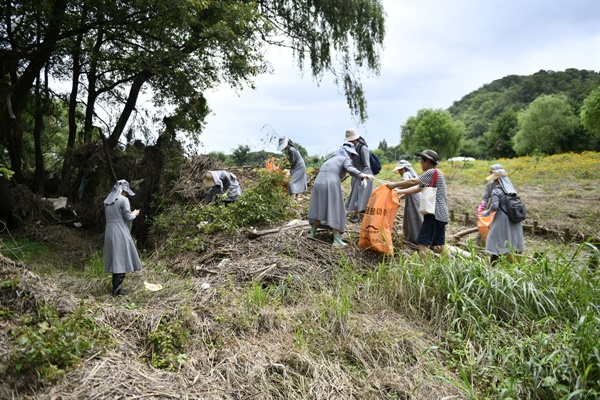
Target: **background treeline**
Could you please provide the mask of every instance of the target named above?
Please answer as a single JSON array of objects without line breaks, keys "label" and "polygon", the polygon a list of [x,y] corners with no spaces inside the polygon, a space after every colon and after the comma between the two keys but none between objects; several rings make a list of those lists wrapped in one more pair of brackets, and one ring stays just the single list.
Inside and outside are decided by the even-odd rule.
[{"label": "background treeline", "polygon": [[[444,159],[459,155],[483,159],[510,158],[523,155],[542,154],[552,155],[567,152],[600,151],[600,74],[592,71],[569,69],[561,72],[541,71],[529,76],[511,75],[494,81],[468,94],[447,109],[421,109],[401,125],[399,145],[389,145],[385,139],[378,144],[370,143],[371,149],[385,163],[394,162],[401,158],[412,159],[414,152],[427,148],[435,148]],[[252,153],[248,146],[240,145],[229,154],[221,153],[210,153],[228,165],[257,164],[263,163],[265,159],[276,154],[261,151]],[[318,166],[327,157],[309,156],[303,146],[298,147],[309,166]]]},{"label": "background treeline", "polygon": [[[459,155],[485,159],[509,158],[517,156],[536,154],[555,154],[567,152],[600,151],[600,74],[585,70],[569,69],[563,72],[541,71],[530,76],[520,76],[512,75],[496,80],[465,96],[446,110],[438,109],[420,109],[416,116],[411,116],[401,127],[401,143],[394,151],[408,156],[423,148],[437,149],[443,159]],[[389,148],[384,153],[388,159],[393,155]]]},{"label": "background treeline", "polygon": [[599,151],[600,146],[600,73],[585,70],[568,69],[563,72],[546,71],[542,70],[530,76],[522,76],[512,75],[496,80],[469,94],[453,104],[448,110],[454,119],[464,124],[464,139],[461,145],[461,155],[489,159],[539,153],[554,154],[572,151],[577,152],[586,150]]}]

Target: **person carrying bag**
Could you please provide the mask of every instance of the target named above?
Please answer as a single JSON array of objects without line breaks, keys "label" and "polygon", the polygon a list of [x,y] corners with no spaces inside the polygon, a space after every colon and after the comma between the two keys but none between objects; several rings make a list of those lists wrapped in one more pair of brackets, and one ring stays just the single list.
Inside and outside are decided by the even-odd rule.
[{"label": "person carrying bag", "polygon": [[[415,178],[393,183],[388,183],[387,187],[395,190],[398,195],[406,195],[418,193],[422,193],[422,197],[420,205],[420,213],[424,214],[423,222],[417,238],[417,242],[419,249],[419,254],[424,257],[430,249],[434,252],[439,254],[443,252],[445,243],[445,230],[449,219],[449,215],[446,197],[446,190],[445,181],[442,173],[436,168],[440,160],[437,152],[427,149],[420,152],[414,153],[419,157],[423,173],[417,178]],[[425,206],[428,203],[433,205]]]}]

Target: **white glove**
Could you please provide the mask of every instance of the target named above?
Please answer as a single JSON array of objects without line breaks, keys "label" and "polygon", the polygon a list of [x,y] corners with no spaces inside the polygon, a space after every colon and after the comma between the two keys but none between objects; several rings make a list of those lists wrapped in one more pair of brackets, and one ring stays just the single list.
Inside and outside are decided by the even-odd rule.
[{"label": "white glove", "polygon": [[362,179],[361,182],[361,186],[364,188],[366,188],[368,183],[366,179]]}]

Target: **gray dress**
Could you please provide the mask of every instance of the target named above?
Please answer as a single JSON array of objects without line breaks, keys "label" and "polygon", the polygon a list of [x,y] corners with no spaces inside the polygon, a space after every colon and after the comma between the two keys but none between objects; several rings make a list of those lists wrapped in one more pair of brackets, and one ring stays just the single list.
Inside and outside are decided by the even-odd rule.
[{"label": "gray dress", "polygon": [[289,146],[287,153],[291,165],[290,174],[288,185],[288,194],[297,194],[305,192],[307,189],[307,185],[306,166],[304,161],[299,151],[293,146]]},{"label": "gray dress", "polygon": [[[405,196],[405,201],[403,221],[403,231],[405,239],[411,242],[416,243],[419,232],[423,222],[423,215],[419,211],[421,196],[421,192]],[[402,176],[403,180],[417,178],[417,174],[407,171]]]},{"label": "gray dress", "polygon": [[500,205],[505,208],[504,204],[506,200],[507,196],[504,192],[501,186],[495,186],[492,192],[489,210],[496,212],[487,237],[485,250],[488,255],[499,255],[511,252],[524,252],[524,240],[522,222],[517,223],[511,222],[505,212],[500,209]]},{"label": "gray dress", "polygon": [[308,213],[309,222],[312,223],[318,220],[322,224],[338,230],[342,233],[345,231],[346,221],[346,216],[341,181],[347,172],[352,176],[358,178],[360,174],[359,170],[353,167],[350,159],[344,156],[337,155],[326,160],[320,169],[315,181],[312,192]]},{"label": "gray dress", "polygon": [[123,195],[119,195],[113,204],[104,204],[106,221],[104,248],[104,271],[107,273],[119,274],[132,272],[142,269],[142,264],[134,242],[130,233],[130,225],[128,226],[135,217],[131,212],[129,199]]},{"label": "gray dress", "polygon": [[[366,208],[369,200],[373,191],[373,181],[367,181],[366,187],[361,186],[361,179],[353,177],[351,181],[351,191],[346,206],[347,211],[352,211],[363,212]],[[370,165],[370,154],[367,146],[361,144],[359,151],[358,150],[359,155],[354,157],[351,164],[362,173],[367,174],[373,174]]]}]

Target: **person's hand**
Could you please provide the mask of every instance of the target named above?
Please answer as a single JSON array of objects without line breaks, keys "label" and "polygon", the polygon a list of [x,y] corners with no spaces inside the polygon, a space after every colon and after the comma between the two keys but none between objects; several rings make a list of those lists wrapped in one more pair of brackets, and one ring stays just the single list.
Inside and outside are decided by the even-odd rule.
[{"label": "person's hand", "polygon": [[477,213],[478,215],[483,211],[485,210],[486,204],[485,202],[481,202],[479,206],[478,205]]},{"label": "person's hand", "polygon": [[388,183],[385,185],[389,188],[387,189],[394,189],[395,187],[395,183]]},{"label": "person's hand", "polygon": [[362,174],[360,175],[361,179],[367,179],[371,181],[374,180],[374,176],[370,174]]},{"label": "person's hand", "polygon": [[488,217],[490,213],[490,211],[488,210],[486,210],[484,211],[480,214],[486,217]]},{"label": "person's hand", "polygon": [[140,211],[139,209],[136,209],[132,211],[132,214],[137,217],[139,215]]},{"label": "person's hand", "polygon": [[402,193],[402,189],[400,189],[396,188],[392,190],[398,195],[399,199],[404,197],[404,195],[406,194]]}]

